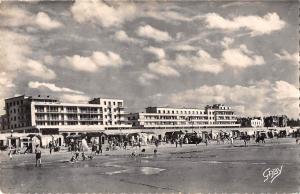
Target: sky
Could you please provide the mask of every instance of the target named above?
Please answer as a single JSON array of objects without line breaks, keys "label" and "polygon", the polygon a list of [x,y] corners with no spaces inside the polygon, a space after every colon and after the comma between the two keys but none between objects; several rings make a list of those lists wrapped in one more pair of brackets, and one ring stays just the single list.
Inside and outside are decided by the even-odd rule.
[{"label": "sky", "polygon": [[263,116],[284,114],[294,118],[299,118],[298,35],[298,1],[255,1],[251,2],[211,1],[84,1],[14,2],[1,0],[0,5],[0,107],[4,107],[4,99],[18,95],[50,95],[64,102],[86,102],[95,97],[124,99],[127,112],[138,112],[149,106],[192,107],[203,107],[209,104],[220,103],[233,107],[237,114],[243,116]]}]

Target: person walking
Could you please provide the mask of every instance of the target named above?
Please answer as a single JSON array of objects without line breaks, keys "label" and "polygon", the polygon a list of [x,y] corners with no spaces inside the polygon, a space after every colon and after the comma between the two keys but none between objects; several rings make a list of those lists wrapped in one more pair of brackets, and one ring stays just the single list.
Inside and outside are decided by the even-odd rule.
[{"label": "person walking", "polygon": [[51,154],[52,154],[53,144],[53,142],[51,140],[49,143],[49,147],[50,151],[49,149],[50,153]]},{"label": "person walking", "polygon": [[38,163],[40,168],[42,164],[41,161],[41,150],[39,146],[40,145],[36,145],[35,153],[36,155],[36,168],[38,165]]}]

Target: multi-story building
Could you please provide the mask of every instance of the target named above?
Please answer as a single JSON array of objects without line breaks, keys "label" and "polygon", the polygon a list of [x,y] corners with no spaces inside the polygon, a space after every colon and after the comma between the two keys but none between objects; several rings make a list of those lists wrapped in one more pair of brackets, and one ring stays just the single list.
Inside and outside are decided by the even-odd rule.
[{"label": "multi-story building", "polygon": [[146,108],[146,112],[135,113],[131,113],[127,115],[128,120],[128,124],[130,124],[134,127],[138,128],[153,129],[177,129],[190,128],[225,127],[238,127],[241,125],[236,123],[237,120],[233,110],[229,107],[221,104],[216,104],[212,106],[207,106],[203,109],[193,108],[182,108],[160,107],[150,107]]},{"label": "multi-story building", "polygon": [[264,118],[265,127],[286,127],[287,125],[287,121],[288,119],[286,115],[281,115],[279,116],[269,116]]},{"label": "multi-story building", "polygon": [[127,126],[125,127],[128,127],[128,125],[126,126],[125,116],[125,114],[124,109],[125,109],[123,100],[115,99],[108,99],[100,98],[96,98],[88,102],[91,104],[95,104],[100,105],[103,109],[103,121],[104,125],[110,128],[118,127],[122,127]]},{"label": "multi-story building", "polygon": [[48,96],[44,97],[39,96],[35,97],[28,97],[23,95],[18,97],[10,98],[5,100],[5,106],[7,121],[7,129],[9,130],[29,132],[40,132],[43,134],[50,134],[70,132],[95,132],[108,129],[123,128],[127,128],[132,126],[125,124],[124,115],[124,105],[123,100],[111,99],[103,99],[97,98],[85,104],[63,103]]}]

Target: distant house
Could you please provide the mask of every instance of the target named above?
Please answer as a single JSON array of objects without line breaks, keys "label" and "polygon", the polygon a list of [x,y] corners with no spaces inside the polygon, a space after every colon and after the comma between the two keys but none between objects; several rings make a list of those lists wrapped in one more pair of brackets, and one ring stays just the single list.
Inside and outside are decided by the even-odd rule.
[{"label": "distant house", "polygon": [[285,115],[280,115],[278,116],[273,116],[265,117],[264,119],[265,127],[286,127],[287,125],[288,117]]}]

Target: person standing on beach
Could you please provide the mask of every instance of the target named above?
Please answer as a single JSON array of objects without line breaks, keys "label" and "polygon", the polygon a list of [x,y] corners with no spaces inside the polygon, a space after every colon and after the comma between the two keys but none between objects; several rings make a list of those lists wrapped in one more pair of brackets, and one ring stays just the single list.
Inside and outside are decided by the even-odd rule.
[{"label": "person standing on beach", "polygon": [[53,142],[51,140],[49,143],[50,154],[52,154],[53,144]]},{"label": "person standing on beach", "polygon": [[40,145],[36,145],[35,153],[36,155],[36,166],[37,168],[39,162],[39,166],[40,168],[42,164],[41,163],[41,150],[39,146]]}]

